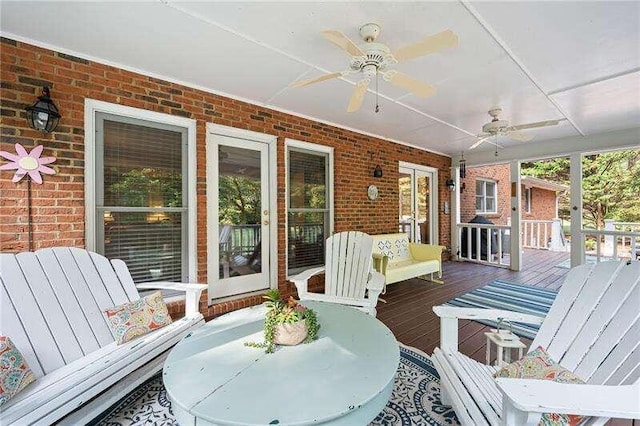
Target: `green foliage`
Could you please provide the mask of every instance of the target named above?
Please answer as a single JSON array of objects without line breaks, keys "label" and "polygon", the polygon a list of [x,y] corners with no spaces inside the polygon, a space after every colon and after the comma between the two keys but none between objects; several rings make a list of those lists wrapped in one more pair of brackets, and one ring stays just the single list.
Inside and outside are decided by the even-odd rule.
[{"label": "green foliage", "polygon": [[[632,222],[640,222],[640,150],[624,150],[583,156],[582,162],[583,174],[582,178],[583,204],[585,225],[600,229],[604,229],[604,219]],[[569,186],[569,159],[565,158],[555,159],[522,164],[522,170],[523,174],[537,177],[564,184]],[[560,201],[560,217],[568,219],[570,215],[568,195],[564,195]]]},{"label": "green foliage", "polygon": [[265,338],[264,342],[245,342],[245,346],[265,349],[265,353],[272,353],[275,349],[275,329],[278,324],[293,323],[303,320],[306,322],[308,333],[303,343],[309,343],[317,338],[317,334],[320,327],[318,322],[316,312],[301,305],[291,296],[286,300],[281,299],[280,293],[278,289],[270,289],[263,297],[266,301],[267,312],[265,318],[264,334]]},{"label": "green foliage", "polygon": [[260,222],[261,188],[259,179],[253,179],[248,177],[242,176],[221,175],[219,178],[219,214],[221,223],[236,224],[255,224]]},{"label": "green foliage", "polygon": [[[124,207],[156,207],[151,204],[156,202],[162,205],[162,207],[178,207],[182,206],[182,174],[160,169],[144,168],[130,170],[121,175],[117,181],[107,187],[105,197],[112,205]],[[117,170],[109,170],[106,174],[115,174]],[[113,177],[108,177],[107,181],[113,180]]]}]

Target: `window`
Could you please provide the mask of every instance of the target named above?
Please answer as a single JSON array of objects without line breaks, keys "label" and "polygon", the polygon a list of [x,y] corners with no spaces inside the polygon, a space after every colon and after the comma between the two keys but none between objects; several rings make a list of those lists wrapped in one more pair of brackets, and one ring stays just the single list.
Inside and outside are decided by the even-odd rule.
[{"label": "window", "polygon": [[308,268],[324,265],[325,247],[325,242],[332,230],[332,191],[333,167],[332,148],[323,146],[295,141],[287,140],[287,267],[288,273],[295,273]]},{"label": "window", "polygon": [[527,213],[531,213],[532,197],[532,188],[525,188],[525,193],[524,191],[525,199],[525,212]]},{"label": "window", "polygon": [[497,183],[494,181],[486,179],[476,179],[476,213],[480,214],[491,213],[497,213]]},{"label": "window", "polygon": [[[132,110],[137,115],[177,121],[170,116],[130,108],[122,116],[98,110],[94,111],[95,139],[92,146],[88,148],[87,190],[94,193],[87,197],[87,247],[112,259],[121,259],[125,261],[135,282],[166,281],[188,282],[191,277],[195,278],[195,249],[193,218],[190,206],[196,206],[193,199],[195,192],[190,181],[192,152],[188,142],[195,137],[194,128],[187,123],[187,127],[131,117]],[[112,109],[118,112],[125,107],[115,105]]]}]

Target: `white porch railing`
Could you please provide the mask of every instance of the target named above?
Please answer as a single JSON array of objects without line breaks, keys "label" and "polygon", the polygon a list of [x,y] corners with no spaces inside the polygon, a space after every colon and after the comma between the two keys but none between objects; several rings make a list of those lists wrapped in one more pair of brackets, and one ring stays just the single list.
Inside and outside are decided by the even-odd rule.
[{"label": "white porch railing", "polygon": [[521,220],[521,227],[522,243],[524,248],[544,249],[552,251],[567,251],[568,249],[563,233],[562,224],[562,219],[555,219],[551,220]]},{"label": "white porch railing", "polygon": [[[587,255],[594,255],[597,263],[603,260],[634,259],[640,259],[640,232],[609,230],[603,230],[583,229],[581,232],[585,243]],[[590,241],[595,241],[595,248],[589,247]]]},{"label": "white porch railing", "polygon": [[466,261],[497,266],[508,268],[511,266],[509,249],[510,245],[510,226],[504,225],[479,224],[473,223],[461,223],[457,225],[458,245],[458,259]]}]

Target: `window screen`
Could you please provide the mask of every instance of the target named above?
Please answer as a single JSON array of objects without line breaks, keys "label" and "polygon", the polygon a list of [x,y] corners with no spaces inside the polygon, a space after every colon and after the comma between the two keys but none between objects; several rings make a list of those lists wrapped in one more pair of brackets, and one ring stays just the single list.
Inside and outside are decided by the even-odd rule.
[{"label": "window screen", "polygon": [[303,269],[324,264],[325,248],[325,241],[328,236],[329,225],[328,188],[328,154],[308,151],[290,147],[288,153],[288,242],[288,269],[290,273]]},{"label": "window screen", "polygon": [[149,122],[104,114],[97,114],[96,160],[96,196],[97,250],[109,258],[117,258],[125,260],[135,282],[164,281],[187,281],[186,230],[187,214],[186,191],[186,129]]}]

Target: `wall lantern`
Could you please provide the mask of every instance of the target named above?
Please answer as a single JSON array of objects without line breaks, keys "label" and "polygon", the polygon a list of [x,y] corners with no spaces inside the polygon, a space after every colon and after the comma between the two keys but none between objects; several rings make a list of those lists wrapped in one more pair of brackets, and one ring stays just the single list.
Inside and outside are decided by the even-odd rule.
[{"label": "wall lantern", "polygon": [[377,165],[374,170],[373,175],[376,178],[380,178],[383,176],[383,172],[381,166],[379,165]]},{"label": "wall lantern", "polygon": [[446,180],[446,185],[450,191],[454,191],[455,187],[455,181],[453,179],[450,179]]},{"label": "wall lantern", "polygon": [[61,117],[60,113],[50,97],[49,88],[45,86],[42,91],[42,95],[38,97],[38,101],[33,105],[25,108],[27,114],[27,118],[32,128],[47,133],[53,132],[56,128]]}]

